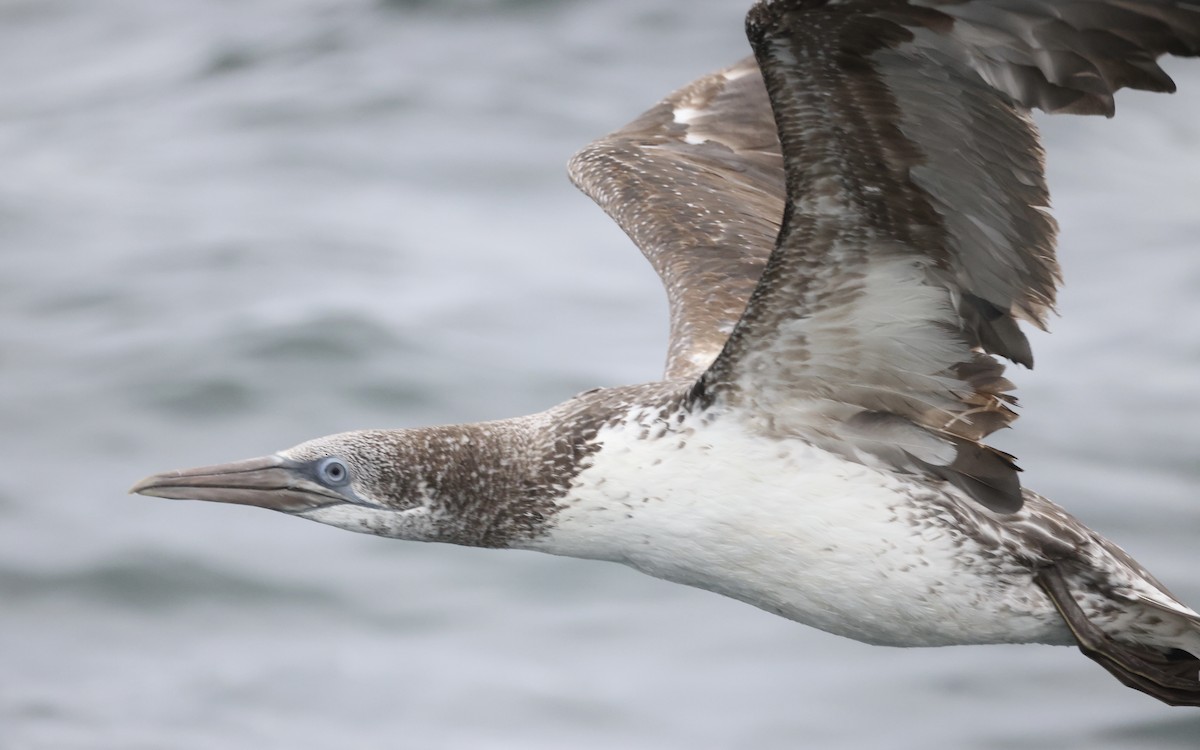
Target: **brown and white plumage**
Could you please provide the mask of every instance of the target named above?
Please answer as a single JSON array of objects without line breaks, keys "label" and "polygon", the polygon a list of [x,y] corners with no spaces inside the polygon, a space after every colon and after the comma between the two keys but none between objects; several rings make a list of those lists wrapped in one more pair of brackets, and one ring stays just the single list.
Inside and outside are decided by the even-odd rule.
[{"label": "brown and white plumage", "polygon": [[671,330],[665,375],[667,379],[696,378],[719,354],[759,280],[779,230],[784,204],[783,161],[771,106],[756,63],[752,58],[700,79],[673,94],[628,125],[580,150],[569,163],[570,178],[602,207],[632,237],[663,280],[670,307]]},{"label": "brown and white plumage", "polygon": [[1200,4],[1176,0],[763,0],[751,10],[746,23],[755,57],[693,82],[624,128],[586,147],[571,161],[570,176],[626,230],[663,278],[671,309],[671,340],[663,382],[588,392],[537,415],[499,422],[415,430],[346,433],[312,441],[267,458],[152,476],[134,488],[143,493],[260,505],[358,531],[402,538],[528,549],[623,562],[656,576],[723,593],[811,625],[869,642],[902,645],[1014,642],[1074,643],[1124,682],[1171,704],[1200,705],[1200,618],[1126,554],[1046,499],[1021,488],[1012,458],[981,442],[1015,417],[999,357],[1032,366],[1032,354],[1018,321],[1043,325],[1059,280],[1040,146],[1028,110],[1111,115],[1115,90],[1125,87],[1168,92],[1174,86],[1155,61],[1163,54],[1200,55]]},{"label": "brown and white plumage", "polygon": [[[1032,366],[1032,353],[1017,320],[1043,325],[1060,279],[1041,150],[1028,107],[1060,112],[1112,114],[1114,92],[1123,86],[1169,92],[1174,85],[1154,61],[1163,53],[1194,55],[1200,48],[1200,9],[1182,2],[892,2],[862,1],[759,3],[748,17],[748,31],[768,84],[749,61],[700,79],[621,130],[581,151],[571,162],[571,177],[631,234],[663,278],[671,304],[672,331],[667,378],[694,374],[723,345],[725,354],[701,380],[706,393],[752,400],[771,430],[808,436],[835,450],[945,477],[994,510],[1013,511],[1022,504],[1017,469],[1011,458],[980,443],[981,438],[1015,419],[1003,369],[990,354]],[[758,269],[776,246],[775,220],[784,226],[765,274]],[[786,200],[777,131],[787,158]]]}]

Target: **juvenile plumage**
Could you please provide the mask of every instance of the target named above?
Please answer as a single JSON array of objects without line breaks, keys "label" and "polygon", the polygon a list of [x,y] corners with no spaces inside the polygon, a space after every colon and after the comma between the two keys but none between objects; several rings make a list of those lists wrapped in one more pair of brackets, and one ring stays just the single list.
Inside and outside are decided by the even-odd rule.
[{"label": "juvenile plumage", "polygon": [[1018,320],[1043,325],[1059,281],[1041,150],[1028,110],[1111,115],[1117,89],[1174,90],[1157,57],[1200,55],[1200,4],[1170,0],[782,0],[755,4],[746,23],[755,57],[698,80],[573,157],[570,175],[634,240],[663,279],[671,309],[671,341],[662,382],[590,391],[539,414],[491,423],[333,435],[260,459],[150,476],[133,488],[142,494],[258,505],[356,531],[404,539],[524,549],[625,563],[652,575],[731,596],[800,622],[867,642],[901,646],[1033,642],[1076,645],[1125,683],[1171,704],[1200,705],[1200,618],[1126,554],[1047,500],[1021,487],[1015,460],[982,441],[1016,417],[999,356],[1031,367],[1033,357]]}]

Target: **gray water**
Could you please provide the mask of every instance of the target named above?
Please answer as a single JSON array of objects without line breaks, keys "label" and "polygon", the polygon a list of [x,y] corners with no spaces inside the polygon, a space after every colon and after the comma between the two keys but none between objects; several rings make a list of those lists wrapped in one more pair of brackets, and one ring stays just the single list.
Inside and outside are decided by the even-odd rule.
[{"label": "gray water", "polygon": [[[664,352],[665,308],[655,275],[615,227],[565,180],[563,164],[576,147],[628,120],[674,87],[743,55],[742,0],[392,0],[5,0],[0,3],[0,692],[0,750],[318,748],[1198,748],[1198,712],[1168,709],[1121,686],[1071,648],[1021,647],[887,650],[838,639],[712,595],[659,582],[613,565],[373,539],[253,509],[128,497],[124,489],[147,472],[264,454],[314,436],[347,429],[480,420],[539,410],[587,387],[655,379]],[[1015,372],[1026,414],[1000,443],[1023,459],[1027,481],[1121,542],[1191,603],[1199,605],[1200,445],[1200,64],[1172,64],[1180,95],[1123,94],[1118,118],[1044,120],[1068,281],[1053,335],[1036,335],[1037,372]]]}]

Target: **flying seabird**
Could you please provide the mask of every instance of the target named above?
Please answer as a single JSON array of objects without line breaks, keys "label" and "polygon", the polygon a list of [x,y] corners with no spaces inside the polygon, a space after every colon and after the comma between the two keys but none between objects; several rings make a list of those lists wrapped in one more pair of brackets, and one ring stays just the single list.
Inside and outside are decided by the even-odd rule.
[{"label": "flying seabird", "polygon": [[521,549],[624,563],[651,575],[727,595],[799,622],[869,643],[904,646],[1035,642],[1076,646],[1127,685],[1171,704],[1200,706],[1200,618],[1127,554],[1051,502],[1021,486],[1014,459],[981,441],[1016,417],[1000,357],[1031,367],[1033,354],[1017,321],[1043,326],[1060,280],[1041,149],[1029,111],[1112,115],[1117,89],[1175,90],[1156,60],[1162,55],[1200,55],[1200,3],[1177,0],[763,0],[750,9],[746,25],[754,56],[678,90],[631,124],[587,146],[570,161],[570,177],[627,231],[660,275],[670,302],[670,344],[663,381],[588,391],[539,414],[486,423],[337,434],[256,459],[155,475],[136,484],[134,493],[260,506],[355,531],[402,539]]}]

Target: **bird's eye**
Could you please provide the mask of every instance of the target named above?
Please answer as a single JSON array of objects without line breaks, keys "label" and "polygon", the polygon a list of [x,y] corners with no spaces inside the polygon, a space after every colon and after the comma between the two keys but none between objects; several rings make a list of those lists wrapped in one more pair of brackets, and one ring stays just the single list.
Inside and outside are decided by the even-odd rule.
[{"label": "bird's eye", "polygon": [[339,459],[335,458],[328,458],[321,461],[317,467],[317,475],[320,480],[326,484],[332,486],[339,486],[347,483],[349,479],[349,470],[345,463]]}]

